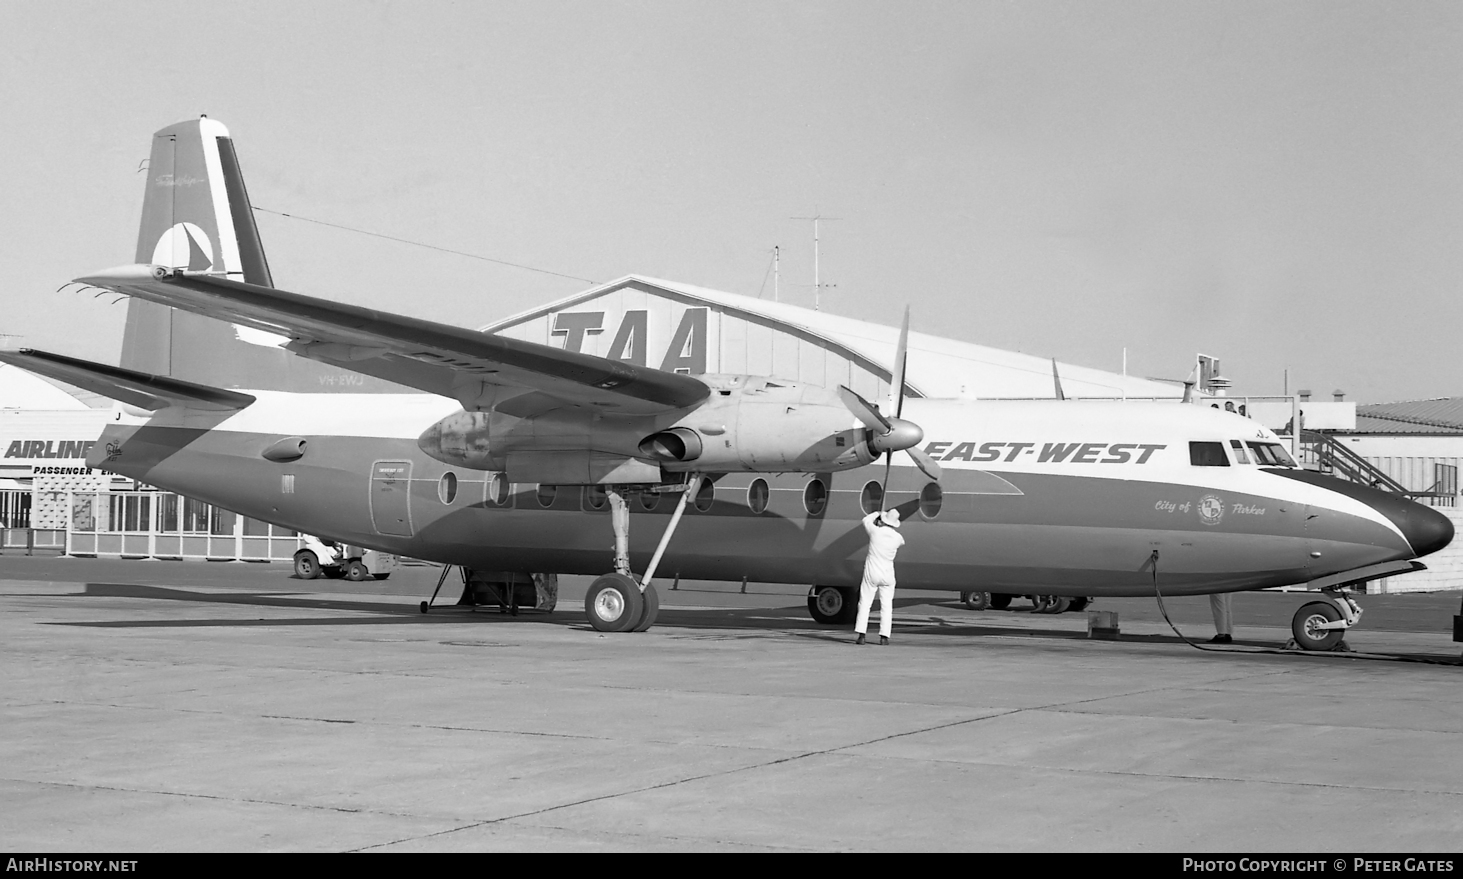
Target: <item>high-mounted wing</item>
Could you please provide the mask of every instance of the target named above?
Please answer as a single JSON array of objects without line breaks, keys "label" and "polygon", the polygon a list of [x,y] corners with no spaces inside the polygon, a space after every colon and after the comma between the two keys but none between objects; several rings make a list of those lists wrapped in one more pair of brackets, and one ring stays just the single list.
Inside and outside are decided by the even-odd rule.
[{"label": "high-mounted wing", "polygon": [[154,411],[173,405],[183,405],[193,409],[228,411],[243,409],[257,399],[251,395],[95,363],[32,349],[20,349],[13,351],[0,351],[0,360],[41,375],[47,376],[128,404]]},{"label": "high-mounted wing", "polygon": [[709,388],[697,378],[434,322],[316,298],[212,275],[159,266],[133,265],[107,270],[77,281],[289,338],[287,348],[299,355],[461,401],[465,408],[485,409],[536,391],[534,407],[543,407],[545,394],[556,405],[587,407],[613,414],[649,414],[693,406],[709,396]]}]

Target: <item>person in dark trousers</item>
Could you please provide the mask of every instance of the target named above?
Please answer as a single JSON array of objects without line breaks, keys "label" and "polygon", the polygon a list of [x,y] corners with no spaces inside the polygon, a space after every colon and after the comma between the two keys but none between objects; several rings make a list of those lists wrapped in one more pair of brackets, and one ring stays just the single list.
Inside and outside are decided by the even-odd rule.
[{"label": "person in dark trousers", "polygon": [[892,631],[893,599],[895,588],[894,560],[898,550],[906,543],[900,532],[900,516],[897,510],[872,512],[863,518],[863,525],[869,537],[869,547],[863,572],[855,631],[857,635],[856,644],[864,644],[871,607],[876,593],[880,603],[880,645],[888,645]]}]

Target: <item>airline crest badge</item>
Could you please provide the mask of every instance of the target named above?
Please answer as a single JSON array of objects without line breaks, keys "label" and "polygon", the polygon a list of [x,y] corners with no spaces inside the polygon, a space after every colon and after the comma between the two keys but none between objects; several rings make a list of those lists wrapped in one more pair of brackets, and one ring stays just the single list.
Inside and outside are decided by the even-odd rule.
[{"label": "airline crest badge", "polygon": [[1205,495],[1200,499],[1197,510],[1201,520],[1205,525],[1216,525],[1222,520],[1224,512],[1224,501],[1216,495]]}]

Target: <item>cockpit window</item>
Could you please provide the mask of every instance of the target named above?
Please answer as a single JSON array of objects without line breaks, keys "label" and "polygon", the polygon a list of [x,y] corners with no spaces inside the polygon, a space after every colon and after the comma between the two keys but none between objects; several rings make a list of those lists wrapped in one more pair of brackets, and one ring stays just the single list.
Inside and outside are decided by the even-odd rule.
[{"label": "cockpit window", "polygon": [[1243,443],[1238,440],[1231,440],[1230,445],[1234,453],[1237,462],[1241,464],[1246,464],[1250,463]]},{"label": "cockpit window", "polygon": [[1208,442],[1197,441],[1189,443],[1191,464],[1197,466],[1228,467],[1230,463],[1224,449],[1223,442]]},{"label": "cockpit window", "polygon": [[1257,463],[1263,466],[1296,467],[1295,462],[1281,444],[1275,443],[1249,442],[1248,444],[1253,453]]}]

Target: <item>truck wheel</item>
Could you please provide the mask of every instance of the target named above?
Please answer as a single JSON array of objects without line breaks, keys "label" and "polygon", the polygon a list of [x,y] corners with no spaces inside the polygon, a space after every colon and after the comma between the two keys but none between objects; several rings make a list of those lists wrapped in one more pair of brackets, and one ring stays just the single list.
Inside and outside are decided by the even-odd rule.
[{"label": "truck wheel", "polygon": [[358,560],[351,560],[345,566],[345,578],[354,582],[360,582],[372,578],[365,564]]},{"label": "truck wheel", "polygon": [[321,572],[321,567],[314,553],[309,550],[300,550],[294,556],[294,572],[299,579],[312,580],[320,576]]}]

